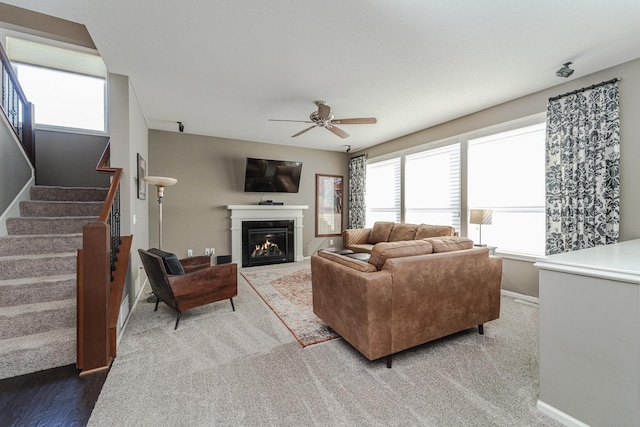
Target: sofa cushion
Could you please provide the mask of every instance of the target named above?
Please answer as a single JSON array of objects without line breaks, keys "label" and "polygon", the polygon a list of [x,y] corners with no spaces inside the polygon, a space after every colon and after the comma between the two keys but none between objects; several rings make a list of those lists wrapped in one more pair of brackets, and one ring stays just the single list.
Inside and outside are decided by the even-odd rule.
[{"label": "sofa cushion", "polygon": [[155,248],[148,249],[148,251],[162,258],[167,274],[174,275],[184,275],[185,273],[182,265],[175,254],[163,251],[159,249]]},{"label": "sofa cushion", "polygon": [[363,261],[343,255],[332,252],[322,250],[318,252],[318,255],[322,257],[340,264],[344,266],[349,267],[361,272],[376,272],[376,267],[364,261]]},{"label": "sofa cushion", "polygon": [[368,243],[375,244],[381,242],[387,242],[393,227],[396,224],[393,222],[375,222],[370,233]]},{"label": "sofa cushion", "polygon": [[415,236],[418,226],[418,224],[408,224],[396,223],[393,227],[388,240],[389,242],[400,241],[414,240]]},{"label": "sofa cushion", "polygon": [[426,238],[422,240],[431,244],[433,248],[433,252],[436,253],[448,252],[460,250],[473,248],[474,244],[472,240],[464,237],[459,237],[450,236],[446,237],[436,237]]},{"label": "sofa cushion", "polygon": [[373,247],[369,261],[378,270],[382,269],[387,259],[404,257],[428,254],[432,253],[432,245],[428,242],[424,240],[408,240],[410,241],[386,242],[382,242],[377,244]]},{"label": "sofa cushion", "polygon": [[455,228],[450,226],[420,224],[417,230],[414,238],[417,240],[432,237],[451,236],[455,236]]}]

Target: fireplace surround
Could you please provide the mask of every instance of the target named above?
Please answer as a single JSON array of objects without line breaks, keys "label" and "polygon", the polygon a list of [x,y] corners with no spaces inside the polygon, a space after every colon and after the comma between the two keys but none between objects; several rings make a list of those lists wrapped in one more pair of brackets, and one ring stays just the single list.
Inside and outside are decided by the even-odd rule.
[{"label": "fireplace surround", "polygon": [[231,214],[231,234],[232,262],[241,265],[243,261],[242,254],[242,223],[246,221],[278,221],[282,220],[293,221],[293,261],[301,261],[304,259],[303,254],[303,211],[309,208],[305,205],[228,205],[227,208]]}]

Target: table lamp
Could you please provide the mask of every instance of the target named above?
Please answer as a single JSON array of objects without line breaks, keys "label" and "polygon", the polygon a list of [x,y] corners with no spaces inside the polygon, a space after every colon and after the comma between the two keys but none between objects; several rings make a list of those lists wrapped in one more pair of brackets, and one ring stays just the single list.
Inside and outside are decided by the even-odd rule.
[{"label": "table lamp", "polygon": [[482,225],[490,225],[492,222],[492,210],[486,209],[470,209],[470,223],[479,225],[479,246],[486,246],[482,244],[481,235]]}]

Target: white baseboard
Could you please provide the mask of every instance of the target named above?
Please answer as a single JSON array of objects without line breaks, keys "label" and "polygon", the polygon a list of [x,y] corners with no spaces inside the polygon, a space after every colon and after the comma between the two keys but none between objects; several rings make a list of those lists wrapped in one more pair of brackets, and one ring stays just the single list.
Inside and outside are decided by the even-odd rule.
[{"label": "white baseboard", "polygon": [[30,179],[23,187],[20,192],[12,202],[7,208],[0,216],[0,236],[7,235],[6,220],[12,217],[20,217],[20,213],[19,206],[20,201],[25,201],[30,200],[30,191],[31,187],[35,186],[35,178],[33,175]]},{"label": "white baseboard", "polygon": [[[130,309],[129,314],[133,312],[137,306],[140,300],[143,295],[142,289],[144,289],[144,285],[145,287],[149,280],[145,278],[145,279],[134,301],[133,307]],[[120,342],[123,337],[128,325],[130,318],[128,314],[125,320],[124,324],[121,328],[117,340],[117,346],[119,346]]]},{"label": "white baseboard", "polygon": [[584,423],[569,415],[539,400],[537,402],[537,409],[542,413],[560,422],[566,426],[571,427],[589,427],[589,425]]},{"label": "white baseboard", "polygon": [[525,301],[536,304],[539,304],[539,298],[514,292],[502,289],[501,294],[515,299],[519,299]]}]

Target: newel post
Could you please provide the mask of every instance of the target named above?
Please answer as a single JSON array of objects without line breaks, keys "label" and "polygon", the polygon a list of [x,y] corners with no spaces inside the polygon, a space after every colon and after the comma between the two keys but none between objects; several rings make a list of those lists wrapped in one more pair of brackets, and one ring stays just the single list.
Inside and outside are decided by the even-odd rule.
[{"label": "newel post", "polygon": [[109,300],[111,277],[111,270],[109,253],[110,249],[110,229],[108,224],[103,222],[96,222],[85,225],[83,229],[83,246],[81,258],[81,279],[78,292],[78,345],[79,352],[78,361],[83,374],[102,369],[108,369],[111,363],[109,328]]}]

